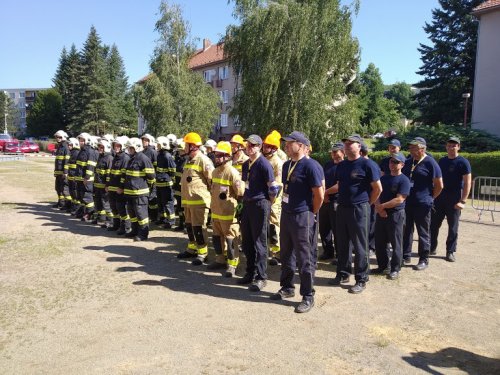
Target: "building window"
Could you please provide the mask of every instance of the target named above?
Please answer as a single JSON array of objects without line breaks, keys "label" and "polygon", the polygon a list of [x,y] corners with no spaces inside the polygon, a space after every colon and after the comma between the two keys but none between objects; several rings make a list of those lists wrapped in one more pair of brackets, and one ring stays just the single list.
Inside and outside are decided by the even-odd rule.
[{"label": "building window", "polygon": [[219,79],[222,80],[227,79],[229,76],[229,70],[228,66],[222,66],[224,67],[219,67]]},{"label": "building window", "polygon": [[20,117],[22,118],[26,118],[26,110],[22,109],[24,110],[20,110]]},{"label": "building window", "polygon": [[20,98],[25,98],[25,92],[20,92],[19,95]]},{"label": "building window", "polygon": [[227,90],[220,90],[219,93],[220,99],[222,103],[227,104],[229,99],[229,91]]},{"label": "building window", "polygon": [[11,99],[15,99],[15,93],[11,93],[9,94]]},{"label": "building window", "polygon": [[239,119],[239,116],[234,116],[233,119],[233,123],[234,127],[241,127],[241,123]]},{"label": "building window", "polygon": [[203,72],[205,82],[212,82],[214,77],[216,73],[216,70],[214,69],[210,69],[212,70],[207,70]]},{"label": "building window", "polygon": [[228,114],[223,113],[222,115],[221,113],[218,121],[218,127],[227,127],[228,125]]}]

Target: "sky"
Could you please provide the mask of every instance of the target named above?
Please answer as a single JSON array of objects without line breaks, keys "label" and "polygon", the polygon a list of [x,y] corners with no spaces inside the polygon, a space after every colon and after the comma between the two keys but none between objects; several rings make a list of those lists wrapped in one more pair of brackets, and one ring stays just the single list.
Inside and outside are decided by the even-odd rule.
[{"label": "sky", "polygon": [[[0,89],[23,88],[50,88],[63,47],[69,49],[73,43],[79,51],[82,47],[93,24],[104,45],[116,44],[122,57],[130,84],[145,76],[149,70],[149,62],[158,36],[153,27],[158,17],[159,0],[24,0],[20,3],[13,1],[2,1],[0,8]],[[432,21],[432,9],[439,7],[438,0],[361,0],[360,12],[354,17],[352,35],[359,40],[361,51],[361,70],[365,70],[369,63],[374,63],[380,71],[385,85],[401,81],[414,83],[422,79],[415,73],[421,65],[420,55],[417,49],[420,43],[430,44],[423,29],[424,23]],[[216,42],[224,35],[227,25],[237,23],[232,16],[233,6],[226,0],[169,0],[181,5],[184,17],[190,24],[192,37],[198,39],[197,46],[201,47],[204,37]],[[350,4],[352,0],[341,0],[342,4]]]}]

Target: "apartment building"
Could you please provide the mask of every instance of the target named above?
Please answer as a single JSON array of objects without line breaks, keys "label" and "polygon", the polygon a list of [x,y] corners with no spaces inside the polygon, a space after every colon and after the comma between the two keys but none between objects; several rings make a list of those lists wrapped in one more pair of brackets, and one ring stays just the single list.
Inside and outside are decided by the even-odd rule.
[{"label": "apartment building", "polygon": [[16,119],[14,119],[14,123],[18,124],[20,133],[26,133],[26,119],[30,109],[33,104],[38,92],[47,89],[45,88],[17,88],[15,89],[0,89],[2,91],[7,95],[8,95],[13,102],[15,107],[17,110]]}]

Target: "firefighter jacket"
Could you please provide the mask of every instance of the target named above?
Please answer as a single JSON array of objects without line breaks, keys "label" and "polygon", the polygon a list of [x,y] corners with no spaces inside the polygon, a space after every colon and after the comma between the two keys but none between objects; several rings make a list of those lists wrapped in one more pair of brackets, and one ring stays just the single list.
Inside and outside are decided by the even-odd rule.
[{"label": "firefighter jacket", "polygon": [[112,161],[111,168],[109,176],[109,181],[106,182],[106,186],[108,187],[108,192],[116,192],[118,188],[122,186],[120,181],[123,175],[126,171],[126,167],[130,159],[130,157],[127,153],[123,151],[115,155]]},{"label": "firefighter jacket", "polygon": [[127,164],[125,172],[120,180],[122,184],[121,186],[124,190],[124,195],[134,197],[145,196],[149,196],[150,190],[155,185],[155,173],[153,165],[150,159],[142,152],[134,154],[130,159]]},{"label": "firefighter jacket", "polygon": [[76,170],[77,165],[76,164],[77,158],[80,151],[80,149],[78,148],[72,148],[70,152],[70,157],[68,163],[68,181],[73,181],[75,180]]},{"label": "firefighter jacket", "polygon": [[54,176],[62,175],[68,173],[70,154],[70,152],[66,141],[62,140],[58,145],[55,154],[55,159]]},{"label": "firefighter jacket", "polygon": [[176,167],[175,162],[171,154],[167,150],[163,150],[158,153],[157,161],[156,174],[156,187],[162,187],[173,186],[176,171]]},{"label": "firefighter jacket", "polygon": [[184,166],[188,159],[188,157],[184,155],[184,156],[177,154],[175,160],[176,167],[174,185],[173,184],[174,191],[174,195],[180,197],[181,197],[181,180],[184,167]]},{"label": "firefighter jacket", "polygon": [[88,145],[86,145],[82,148],[81,148],[77,158],[76,165],[75,181],[79,182],[83,182],[85,179],[93,183],[94,179],[95,168],[97,164],[97,158],[98,154]]},{"label": "firefighter jacket", "polygon": [[181,206],[185,207],[202,206],[210,207],[210,186],[214,167],[210,159],[199,151],[192,159],[188,160],[184,166],[184,168],[181,179]]},{"label": "firefighter jacket", "polygon": [[113,158],[111,153],[105,153],[101,154],[100,153],[97,163],[95,176],[94,187],[104,189],[106,185],[110,178],[110,174]]},{"label": "firefighter jacket", "polygon": [[150,159],[152,163],[154,168],[156,168],[157,164],[157,158],[158,154],[155,147],[151,145],[143,149],[142,153]]},{"label": "firefighter jacket", "polygon": [[278,149],[276,153],[278,156],[283,162],[283,163],[288,160],[288,158],[286,154],[283,150],[279,149]]},{"label": "firefighter jacket", "polygon": [[282,168],[284,163],[282,159],[279,156],[277,152],[274,152],[270,157],[266,157],[270,163],[273,169],[276,184],[282,185]]},{"label": "firefighter jacket", "polygon": [[242,171],[242,166],[245,161],[248,160],[248,156],[241,150],[235,161],[233,158],[232,165],[233,167],[238,170],[238,171],[241,177]]},{"label": "firefighter jacket", "polygon": [[213,219],[228,221],[233,221],[236,207],[238,203],[237,198],[243,196],[245,187],[240,175],[238,171],[232,166],[232,162],[229,161],[224,164],[217,167],[212,174],[211,199],[211,206],[210,204],[212,220]]}]

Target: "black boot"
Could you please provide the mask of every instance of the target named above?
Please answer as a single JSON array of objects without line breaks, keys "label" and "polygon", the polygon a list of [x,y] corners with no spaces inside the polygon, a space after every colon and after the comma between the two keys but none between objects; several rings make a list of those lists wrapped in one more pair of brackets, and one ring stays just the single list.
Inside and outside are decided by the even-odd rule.
[{"label": "black boot", "polygon": [[134,241],[139,241],[137,242],[143,241],[147,241],[149,233],[149,227],[145,226],[147,227],[139,228],[138,230],[138,234],[134,237]]},{"label": "black boot", "polygon": [[130,232],[125,234],[125,237],[129,238],[133,238],[138,235],[138,233],[139,227],[138,222],[132,222],[131,225],[131,230]]},{"label": "black boot", "polygon": [[113,218],[113,225],[107,228],[108,231],[115,231],[119,229],[120,229],[120,219],[116,218]]}]

